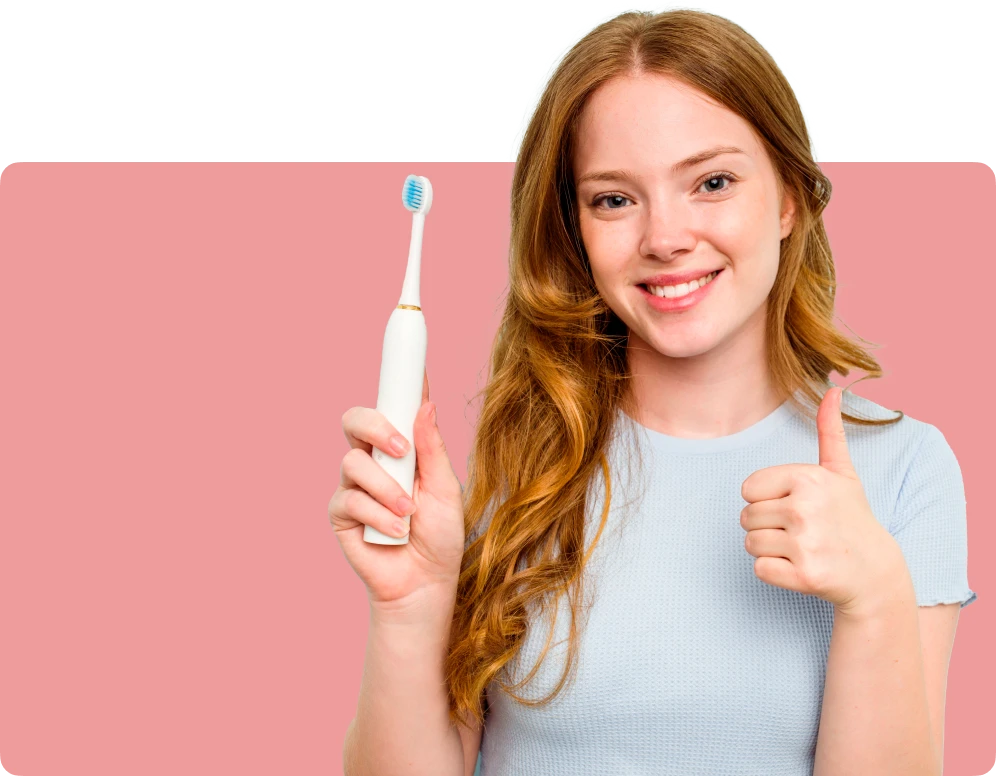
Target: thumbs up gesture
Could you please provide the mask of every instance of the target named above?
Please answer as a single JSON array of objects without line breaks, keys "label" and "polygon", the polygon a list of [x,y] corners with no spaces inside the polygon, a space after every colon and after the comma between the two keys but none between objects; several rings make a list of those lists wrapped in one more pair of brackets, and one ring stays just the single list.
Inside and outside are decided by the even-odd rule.
[{"label": "thumbs up gesture", "polygon": [[746,530],[745,549],[755,558],[754,573],[764,583],[812,595],[834,603],[837,612],[849,614],[872,605],[883,590],[893,589],[896,576],[908,573],[899,545],[875,517],[850,459],[840,412],[841,387],[835,387],[825,393],[817,414],[819,464],[788,464],[765,468],[751,474],[742,484],[742,496],[749,504],[741,511],[740,524]]}]

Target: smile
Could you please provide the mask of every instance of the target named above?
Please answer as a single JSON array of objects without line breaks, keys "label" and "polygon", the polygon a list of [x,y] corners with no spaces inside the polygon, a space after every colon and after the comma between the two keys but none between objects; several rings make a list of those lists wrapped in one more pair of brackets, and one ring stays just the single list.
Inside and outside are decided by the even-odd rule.
[{"label": "smile", "polygon": [[696,280],[674,286],[646,286],[650,292],[659,297],[676,298],[684,296],[709,283],[718,274],[718,270],[711,273]]},{"label": "smile", "polygon": [[708,294],[714,284],[714,279],[724,271],[719,270],[693,281],[675,286],[648,286],[641,284],[637,286],[653,308],[662,311],[686,310],[696,304]]}]

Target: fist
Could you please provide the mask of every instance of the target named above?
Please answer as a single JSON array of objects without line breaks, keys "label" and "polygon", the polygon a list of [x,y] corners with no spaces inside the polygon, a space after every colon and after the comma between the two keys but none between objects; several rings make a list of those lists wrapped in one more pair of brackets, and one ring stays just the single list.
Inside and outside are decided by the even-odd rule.
[{"label": "fist", "polygon": [[883,589],[884,582],[905,567],[899,545],[875,517],[851,461],[840,412],[841,387],[835,387],[825,393],[817,414],[819,464],[787,464],[765,468],[752,473],[742,484],[742,497],[749,504],[741,511],[740,524],[746,531],[745,550],[755,558],[754,574],[765,583],[811,595],[831,602],[842,612],[857,609]]}]

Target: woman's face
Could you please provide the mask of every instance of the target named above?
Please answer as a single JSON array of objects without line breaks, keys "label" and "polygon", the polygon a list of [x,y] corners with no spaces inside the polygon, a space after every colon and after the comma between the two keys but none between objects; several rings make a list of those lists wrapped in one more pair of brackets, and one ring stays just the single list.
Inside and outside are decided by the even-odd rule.
[{"label": "woman's face", "polygon": [[[657,74],[613,78],[592,94],[582,114],[572,169],[577,186],[580,229],[599,294],[630,329],[630,346],[641,341],[665,357],[684,358],[724,352],[754,337],[763,336],[766,302],[778,269],[780,241],[790,233],[795,216],[790,197],[782,210],[774,168],[747,121],[686,84]],[[718,271],[709,283],[683,298],[681,282]],[[718,147],[739,148],[686,165],[680,162]],[[645,284],[649,278],[652,285],[665,286],[663,298],[651,295]],[[610,173],[599,180],[587,177],[597,173]]]}]

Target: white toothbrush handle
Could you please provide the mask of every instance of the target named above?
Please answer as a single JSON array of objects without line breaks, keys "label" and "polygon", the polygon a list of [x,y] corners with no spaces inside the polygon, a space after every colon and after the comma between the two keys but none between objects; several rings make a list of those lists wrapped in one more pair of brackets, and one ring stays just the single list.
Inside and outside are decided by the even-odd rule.
[{"label": "white toothbrush handle", "polygon": [[[371,455],[401,486],[408,496],[412,496],[415,466],[415,450],[413,434],[414,419],[422,403],[422,389],[424,378],[427,341],[427,331],[422,311],[415,306],[403,307],[399,305],[390,315],[385,332],[376,409],[409,441],[410,449],[404,456],[396,457],[385,453],[375,446]],[[408,543],[409,535],[401,537],[388,536],[369,525],[364,525],[363,540],[369,543],[398,545]],[[404,519],[410,523],[410,516]]]}]

